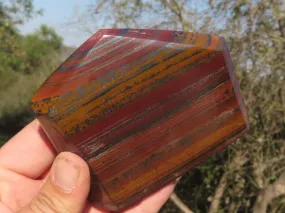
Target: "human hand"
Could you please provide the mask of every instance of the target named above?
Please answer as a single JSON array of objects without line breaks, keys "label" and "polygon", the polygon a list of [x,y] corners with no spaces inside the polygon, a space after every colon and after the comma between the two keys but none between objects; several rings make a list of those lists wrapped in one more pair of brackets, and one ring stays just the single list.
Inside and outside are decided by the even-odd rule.
[{"label": "human hand", "polygon": [[[99,213],[108,212],[99,209],[86,201],[89,192],[90,182],[90,178],[89,169],[85,161],[78,156],[74,154],[67,152],[60,153],[57,157],[51,145],[49,140],[41,128],[38,121],[34,120],[8,142],[0,149],[0,212],[3,213],[80,213]],[[146,213],[157,212],[166,201],[172,192],[174,187],[174,183],[167,186],[144,200],[135,206],[125,211],[129,213]]]}]

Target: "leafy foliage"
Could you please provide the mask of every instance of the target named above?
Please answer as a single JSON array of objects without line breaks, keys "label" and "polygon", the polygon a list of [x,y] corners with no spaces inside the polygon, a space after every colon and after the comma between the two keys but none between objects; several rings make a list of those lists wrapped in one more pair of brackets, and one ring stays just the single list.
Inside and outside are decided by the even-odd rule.
[{"label": "leafy foliage", "polygon": [[[17,28],[17,26],[40,12],[34,8],[31,0],[18,0],[16,1],[6,1],[6,4],[0,2],[0,77],[1,81],[0,88],[0,142],[6,140],[18,131],[34,117],[29,108],[28,103],[34,92],[51,72],[58,66],[62,59],[62,54],[67,48],[63,46],[62,39],[53,29],[43,25],[34,33],[24,36],[20,34]],[[71,51],[69,50],[67,54]]]}]

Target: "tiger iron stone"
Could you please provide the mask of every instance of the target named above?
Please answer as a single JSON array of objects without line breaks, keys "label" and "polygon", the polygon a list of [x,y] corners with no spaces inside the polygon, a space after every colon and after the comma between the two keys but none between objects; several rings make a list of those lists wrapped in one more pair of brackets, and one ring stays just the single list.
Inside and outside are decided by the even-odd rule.
[{"label": "tiger iron stone", "polygon": [[115,211],[129,207],[164,186],[244,134],[249,127],[246,109],[240,93],[238,82],[233,71],[231,58],[224,38],[212,35],[174,31],[139,29],[104,29],[97,32],[71,55],[43,84],[32,99],[31,106],[41,124],[57,151],[70,151],[78,154],[89,164],[92,177],[92,184],[89,200],[100,207]]}]

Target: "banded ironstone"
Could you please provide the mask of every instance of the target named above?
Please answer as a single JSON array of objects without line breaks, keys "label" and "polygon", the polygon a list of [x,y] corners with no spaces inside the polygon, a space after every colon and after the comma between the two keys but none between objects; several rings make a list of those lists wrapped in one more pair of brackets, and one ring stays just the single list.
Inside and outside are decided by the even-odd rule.
[{"label": "banded ironstone", "polygon": [[92,176],[92,185],[89,200],[101,207],[111,210],[120,210],[130,206],[179,177],[188,170],[218,151],[245,133],[248,128],[248,120],[245,106],[240,93],[238,82],[233,71],[230,55],[224,38],[214,35],[176,31],[140,29],[102,29],[95,34],[80,47],[45,81],[32,99],[31,106],[41,124],[57,151],[71,151],[83,157],[89,164]]}]

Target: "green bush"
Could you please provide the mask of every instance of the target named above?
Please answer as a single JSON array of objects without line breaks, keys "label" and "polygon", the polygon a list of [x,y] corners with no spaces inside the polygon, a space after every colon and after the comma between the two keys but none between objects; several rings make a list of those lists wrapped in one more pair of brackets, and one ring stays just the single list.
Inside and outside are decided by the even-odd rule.
[{"label": "green bush", "polygon": [[[32,1],[28,0],[20,0],[10,6],[6,5],[0,2],[0,75],[1,82],[0,87],[0,135],[2,143],[17,132],[30,121],[35,118],[28,105],[32,96],[42,83],[59,65],[64,57],[65,57],[73,50],[65,47],[62,42],[63,40],[53,29],[43,24],[35,33],[24,36],[19,33],[18,29],[18,24],[38,13],[33,7]],[[61,55],[64,51],[64,56]]]}]

